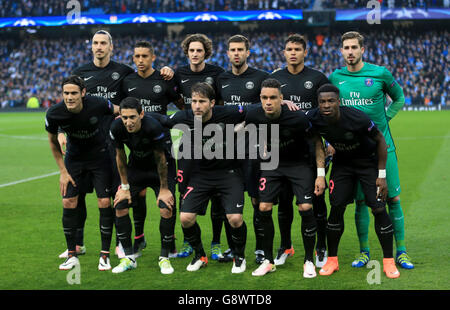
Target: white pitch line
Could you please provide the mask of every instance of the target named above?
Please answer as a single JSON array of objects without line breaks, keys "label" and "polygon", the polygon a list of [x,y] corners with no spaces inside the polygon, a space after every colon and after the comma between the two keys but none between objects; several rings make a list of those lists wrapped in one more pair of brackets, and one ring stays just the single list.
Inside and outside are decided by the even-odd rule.
[{"label": "white pitch line", "polygon": [[61,173],[58,171],[47,174],[33,177],[32,177],[16,181],[8,183],[2,184],[0,184],[0,188],[1,188],[14,185],[31,181],[44,178],[55,175]]},{"label": "white pitch line", "polygon": [[27,136],[19,136],[3,134],[0,134],[0,137],[11,138],[17,139],[34,140],[48,141],[48,138],[41,137]]}]

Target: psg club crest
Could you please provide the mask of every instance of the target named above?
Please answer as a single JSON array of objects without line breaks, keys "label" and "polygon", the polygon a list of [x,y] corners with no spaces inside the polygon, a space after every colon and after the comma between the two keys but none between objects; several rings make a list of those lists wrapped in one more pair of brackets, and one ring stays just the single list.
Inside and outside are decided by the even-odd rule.
[{"label": "psg club crest", "polygon": [[367,78],[365,81],[365,85],[368,87],[372,86],[374,83],[373,79],[371,78]]},{"label": "psg club crest", "polygon": [[162,87],[159,85],[155,85],[153,88],[154,93],[160,93],[162,91]]},{"label": "psg club crest", "polygon": [[254,83],[252,81],[248,81],[245,85],[247,89],[253,89],[254,87]]},{"label": "psg club crest", "polygon": [[112,72],[111,78],[114,80],[118,80],[120,78],[120,74],[118,72],[114,72],[113,74]]},{"label": "psg club crest", "polygon": [[313,83],[311,81],[307,81],[304,83],[304,87],[307,89],[311,89],[313,87]]},{"label": "psg club crest", "polygon": [[205,82],[211,85],[215,84],[214,83],[214,79],[211,77],[206,77],[205,80]]}]

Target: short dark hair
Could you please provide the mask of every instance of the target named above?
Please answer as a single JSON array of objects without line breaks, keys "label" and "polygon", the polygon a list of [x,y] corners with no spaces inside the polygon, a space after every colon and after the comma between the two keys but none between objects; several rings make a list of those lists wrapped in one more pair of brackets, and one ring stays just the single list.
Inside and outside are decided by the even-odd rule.
[{"label": "short dark hair", "polygon": [[328,92],[332,92],[337,94],[338,98],[339,98],[340,93],[339,88],[332,84],[328,83],[327,83],[318,88],[317,92],[316,93],[318,98],[320,94],[321,93]]},{"label": "short dark hair", "polygon": [[350,39],[357,39],[360,46],[361,47],[365,46],[364,45],[364,37],[358,32],[354,31],[350,31],[345,33],[341,36],[341,46],[343,46],[344,41]]},{"label": "short dark hair", "polygon": [[93,36],[97,35],[95,34],[100,34],[107,35],[109,40],[110,45],[111,44],[113,43],[112,41],[112,37],[110,33],[108,31],[104,30],[99,30],[95,32]]},{"label": "short dark hair", "polygon": [[261,89],[264,88],[275,88],[279,90],[281,93],[281,83],[277,80],[273,78],[269,78],[265,80],[264,80],[261,85]]},{"label": "short dark hair", "polygon": [[303,36],[299,34],[290,34],[285,41],[285,45],[290,42],[293,43],[301,44],[306,51],[307,42],[306,38]]},{"label": "short dark hair", "polygon": [[75,75],[71,75],[63,79],[61,86],[62,88],[67,84],[73,84],[79,86],[80,90],[81,91],[86,88],[86,86],[83,79],[79,76]]},{"label": "short dark hair", "polygon": [[154,54],[154,49],[151,43],[147,41],[139,41],[135,43],[134,48],[148,48],[150,50],[151,54]]},{"label": "short dark hair", "polygon": [[249,50],[250,46],[249,40],[245,36],[238,34],[239,35],[234,35],[228,39],[227,43],[228,49],[230,45],[230,43],[245,43],[246,50]]},{"label": "short dark hair", "polygon": [[120,103],[120,110],[125,109],[135,109],[138,113],[139,115],[142,111],[142,106],[139,99],[138,99],[134,97],[125,97]]},{"label": "short dark hair", "polygon": [[191,94],[196,93],[197,93],[209,99],[210,100],[214,100],[215,98],[215,92],[213,87],[209,84],[205,82],[199,82],[195,84],[194,84],[191,89]]},{"label": "short dark hair", "polygon": [[205,59],[207,59],[212,55],[212,51],[213,47],[211,39],[209,39],[206,35],[199,33],[195,33],[197,34],[193,34],[189,35],[183,40],[181,44],[184,53],[187,57],[190,43],[195,42],[201,42],[205,51]]}]

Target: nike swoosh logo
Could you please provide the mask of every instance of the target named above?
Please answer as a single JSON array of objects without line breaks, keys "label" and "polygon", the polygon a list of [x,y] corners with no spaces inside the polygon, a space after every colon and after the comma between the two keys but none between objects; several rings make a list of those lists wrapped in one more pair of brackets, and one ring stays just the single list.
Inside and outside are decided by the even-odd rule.
[{"label": "nike swoosh logo", "polygon": [[222,89],[227,87],[231,85],[228,84],[226,85],[222,85]]},{"label": "nike swoosh logo", "polygon": [[243,205],[237,204],[236,207],[239,208],[243,207]]},{"label": "nike swoosh logo", "polygon": [[384,227],[379,228],[382,230],[386,230],[393,227],[391,226],[393,225],[388,225],[390,226]]},{"label": "nike swoosh logo", "polygon": [[130,88],[129,87],[128,92],[130,92],[136,89],[138,87],[133,87],[135,88]]},{"label": "nike swoosh logo", "polygon": [[315,231],[314,227],[313,229],[307,230],[309,229],[304,230],[308,233]]},{"label": "nike swoosh logo", "polygon": [[84,78],[84,81],[86,81],[92,78],[93,78],[93,76],[89,76],[91,77]]},{"label": "nike swoosh logo", "polygon": [[346,82],[347,81],[340,81],[339,84],[340,85]]},{"label": "nike swoosh logo", "polygon": [[311,196],[306,196],[305,194],[304,199],[311,199]]},{"label": "nike swoosh logo", "polygon": [[288,84],[282,84],[280,87],[282,88],[283,87],[287,85]]},{"label": "nike swoosh logo", "polygon": [[181,83],[184,83],[190,80],[188,79],[184,80],[181,80]]}]

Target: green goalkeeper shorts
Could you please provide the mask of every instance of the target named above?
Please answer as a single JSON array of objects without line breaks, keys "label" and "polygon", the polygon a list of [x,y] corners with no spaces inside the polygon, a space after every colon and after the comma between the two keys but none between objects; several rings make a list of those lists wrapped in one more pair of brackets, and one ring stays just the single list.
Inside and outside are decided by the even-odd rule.
[{"label": "green goalkeeper shorts", "polygon": [[[388,187],[388,198],[392,198],[400,195],[401,190],[400,183],[398,166],[396,152],[392,151],[387,153],[386,172],[386,180]],[[355,197],[355,201],[359,201],[364,200],[364,195],[360,184],[358,181]]]}]

